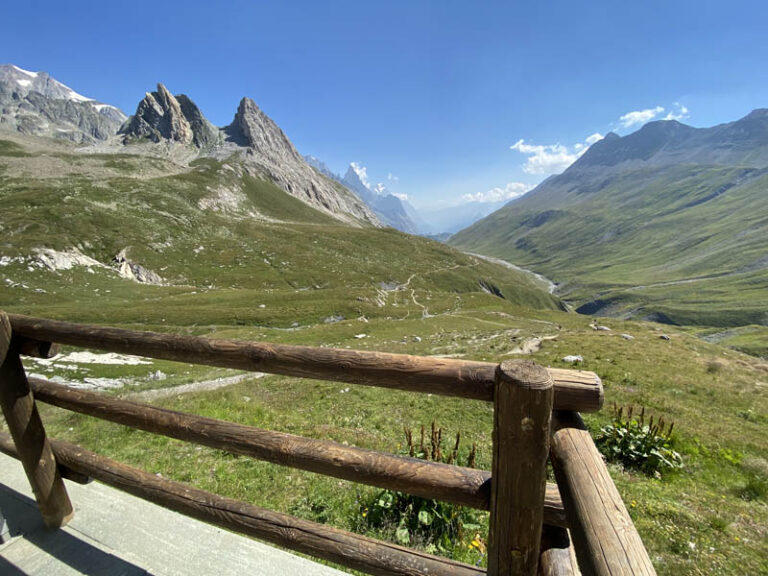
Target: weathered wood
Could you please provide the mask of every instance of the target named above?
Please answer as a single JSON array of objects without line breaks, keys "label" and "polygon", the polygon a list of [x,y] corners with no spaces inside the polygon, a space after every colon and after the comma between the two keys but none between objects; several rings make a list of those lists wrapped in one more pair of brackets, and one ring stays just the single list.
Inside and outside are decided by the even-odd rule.
[{"label": "weathered wood", "polygon": [[0,311],[0,352],[4,353],[0,360],[0,405],[8,427],[37,501],[42,516],[46,526],[53,528],[62,526],[70,520],[73,514],[73,509],[60,475],[31,391],[19,356],[17,343],[11,339],[11,327],[6,315]]},{"label": "weathered wood", "polygon": [[[159,408],[82,390],[76,390],[38,378],[30,378],[30,385],[38,401],[147,431],[292,467],[388,489],[398,490],[426,498],[433,498],[485,510],[490,508],[491,475],[486,471],[432,462],[348,446],[333,442],[302,437]],[[565,526],[565,514],[555,485],[549,484],[544,506],[545,521],[554,525]]]},{"label": "weathered wood", "polygon": [[[342,349],[320,348],[206,338],[137,331],[78,324],[9,314],[14,331],[28,338],[123,353],[134,354],[160,359],[319,379],[331,380],[490,401],[493,400],[496,364],[491,363]],[[602,383],[595,373],[557,370],[556,374],[564,378],[562,398],[560,380],[555,381],[555,408],[579,411],[586,412],[598,411],[602,405]]]},{"label": "weathered wood", "polygon": [[529,361],[505,361],[497,369],[494,410],[492,488],[491,493],[491,515],[489,525],[488,576],[535,575],[538,565],[546,484],[546,466],[548,453],[553,396],[553,380],[548,370]]},{"label": "weathered wood", "polygon": [[22,355],[45,359],[49,359],[54,357],[60,353],[60,345],[56,343],[41,341],[33,339],[20,337],[19,340],[19,353]]},{"label": "weathered wood", "polygon": [[[60,474],[62,478],[84,485],[92,482],[92,479],[73,470],[59,463],[57,463]],[[0,452],[6,455],[14,458],[18,460],[20,457],[11,437],[7,434],[0,432]]]},{"label": "weathered wood", "polygon": [[571,535],[581,571],[587,576],[632,575],[656,575],[653,566],[627,510],[589,433],[578,414],[570,412],[554,412],[553,417],[553,429],[550,452],[551,459],[568,518]]},{"label": "weathered wood", "polygon": [[52,440],[51,444],[58,460],[68,467],[118,489],[205,522],[241,533],[290,549],[372,574],[383,575],[431,576],[441,574],[449,576],[481,576],[485,573],[479,568],[347,532],[342,530],[293,517],[220,496],[127,466],[68,443]]},{"label": "weathered wood", "polygon": [[539,576],[580,576],[580,572],[567,529],[544,525],[542,532],[541,551],[539,565]]}]

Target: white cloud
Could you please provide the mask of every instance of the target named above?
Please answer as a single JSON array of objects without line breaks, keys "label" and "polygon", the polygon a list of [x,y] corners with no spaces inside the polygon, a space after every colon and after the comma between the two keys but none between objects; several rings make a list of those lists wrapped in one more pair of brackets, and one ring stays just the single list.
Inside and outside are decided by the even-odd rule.
[{"label": "white cloud", "polygon": [[474,194],[464,194],[461,198],[462,203],[471,202],[496,202],[513,199],[523,195],[532,189],[532,186],[519,182],[510,182],[503,188],[497,187],[485,192],[478,192]]},{"label": "white cloud", "polygon": [[673,105],[677,107],[677,111],[670,111],[664,118],[664,120],[676,120],[678,121],[686,119],[689,117],[689,111],[687,107],[677,102]]},{"label": "white cloud", "polygon": [[522,138],[509,148],[528,156],[526,162],[523,166],[523,171],[530,174],[553,174],[562,172],[588,150],[590,146],[604,137],[601,133],[595,132],[583,141],[575,144],[571,147],[566,146],[559,143],[550,145],[538,145],[526,144]]},{"label": "white cloud", "polygon": [[408,199],[408,195],[404,193],[401,193],[389,192],[391,195],[396,197],[400,199],[400,200],[407,201]]},{"label": "white cloud", "polygon": [[598,132],[596,132],[589,136],[584,140],[587,145],[591,145],[604,138],[604,135],[603,135]]},{"label": "white cloud", "polygon": [[657,117],[665,111],[664,107],[658,106],[653,108],[629,112],[621,116],[619,120],[623,128],[628,128],[640,124],[644,124]]},{"label": "white cloud", "polygon": [[380,182],[371,188],[369,187],[376,194],[384,196],[389,194],[389,192],[386,186],[381,182]]},{"label": "white cloud", "polygon": [[368,180],[367,173],[367,168],[359,163],[355,162],[351,162],[350,166],[357,175],[365,187],[370,189],[370,184]]},{"label": "white cloud", "polygon": [[578,150],[571,151],[567,147],[560,144],[548,145],[534,145],[526,144],[522,138],[511,147],[510,148],[528,156],[523,171],[530,174],[550,174],[562,172],[579,157]]},{"label": "white cloud", "polygon": [[392,181],[399,181],[399,177],[391,173],[388,173],[387,178],[387,180]]}]

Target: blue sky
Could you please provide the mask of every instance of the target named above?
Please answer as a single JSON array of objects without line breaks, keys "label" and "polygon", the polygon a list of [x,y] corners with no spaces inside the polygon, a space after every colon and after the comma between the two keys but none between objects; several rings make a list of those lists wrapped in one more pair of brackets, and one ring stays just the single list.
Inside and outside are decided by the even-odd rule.
[{"label": "blue sky", "polygon": [[593,140],[611,130],[624,134],[639,128],[647,118],[679,117],[697,127],[735,120],[755,108],[768,106],[768,5],[763,2],[525,2],[345,2],[147,2],[136,0],[129,2],[13,2],[3,8],[0,63],[12,63],[31,71],[43,70],[82,94],[133,112],[144,93],[161,81],[174,93],[187,93],[215,125],[229,124],[241,97],[250,96],[282,127],[300,151],[323,159],[334,171],[343,171],[352,160],[366,167],[371,183],[383,182],[418,206],[456,202],[466,195],[485,198],[522,191],[568,163]]}]

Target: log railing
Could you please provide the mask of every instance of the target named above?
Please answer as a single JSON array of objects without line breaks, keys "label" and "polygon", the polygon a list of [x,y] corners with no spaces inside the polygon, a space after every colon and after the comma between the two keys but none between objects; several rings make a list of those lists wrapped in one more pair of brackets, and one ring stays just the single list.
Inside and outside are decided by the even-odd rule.
[{"label": "log railing", "polygon": [[[321,525],[225,498],[132,468],[65,442],[47,439],[34,401],[38,401],[146,431],[329,476],[491,511],[487,574],[574,574],[576,561],[584,574],[654,574],[647,554],[602,461],[576,413],[600,410],[603,400],[602,383],[592,372],[541,368],[531,362],[511,361],[498,364],[369,352],[201,338],[92,326],[0,313],[0,401],[11,436],[0,432],[0,451],[22,460],[46,525],[56,527],[66,524],[73,512],[62,478],[82,483],[94,479],[198,519],[371,574],[446,575],[484,574],[479,568]],[[139,355],[153,358],[485,400],[494,403],[492,473],[394,455],[172,411],[26,377],[19,355],[52,357],[60,344]],[[557,485],[545,482],[548,455],[554,467]]]}]

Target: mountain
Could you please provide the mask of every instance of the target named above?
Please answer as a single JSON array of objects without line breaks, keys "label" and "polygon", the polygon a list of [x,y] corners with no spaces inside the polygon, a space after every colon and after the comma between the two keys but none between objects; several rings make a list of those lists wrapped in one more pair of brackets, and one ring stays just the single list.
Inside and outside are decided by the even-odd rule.
[{"label": "mountain", "polygon": [[306,155],[305,159],[308,164],[321,174],[335,181],[357,194],[376,215],[380,221],[387,225],[407,233],[414,234],[420,233],[421,229],[418,215],[415,209],[405,200],[390,193],[383,184],[379,184],[373,189],[361,177],[354,165],[351,163],[344,178],[335,173],[321,160],[311,155]]},{"label": "mountain", "polygon": [[452,237],[451,243],[468,250],[499,257],[542,273],[560,284],[558,294],[572,301],[579,311],[604,315],[645,318],[680,324],[727,326],[768,323],[768,113],[759,108],[740,120],[708,128],[696,128],[673,121],[655,121],[624,137],[613,134],[596,143],[562,174],[548,178],[532,191]]},{"label": "mountain", "polygon": [[437,208],[421,208],[419,213],[425,223],[422,230],[423,233],[434,235],[445,234],[450,235],[469,226],[503,206],[508,200],[497,202],[468,202],[460,205]]},{"label": "mountain", "polygon": [[404,205],[404,201],[390,193],[383,185],[379,185],[373,190],[362,180],[360,175],[353,165],[349,165],[346,175],[341,179],[341,183],[358,194],[365,203],[370,206],[383,222],[397,229],[408,233],[415,234],[419,232],[417,225],[409,215]]},{"label": "mountain", "polygon": [[193,144],[199,148],[206,148],[218,142],[218,130],[206,120],[199,108],[185,95],[173,96],[162,84],[158,84],[156,92],[147,93],[138,106],[135,114],[120,129],[118,133],[126,136],[127,139],[136,138],[147,138],[156,143],[164,139],[185,144]]},{"label": "mountain", "polygon": [[79,143],[90,143],[105,140],[114,134],[127,117],[117,108],[83,96],[43,72],[30,72],[9,64],[0,65],[0,125],[26,134],[64,139]]},{"label": "mountain", "polygon": [[297,151],[283,131],[249,98],[242,99],[231,123],[223,128],[213,126],[189,97],[183,94],[174,95],[162,84],[158,84],[156,91],[147,93],[139,103],[135,112],[120,128],[117,138],[94,149],[99,152],[147,154],[170,158],[179,163],[187,164],[201,158],[210,158],[228,162],[251,175],[271,182],[292,196],[337,219],[352,225],[379,225],[376,216],[357,196],[333,180],[314,171]]}]

